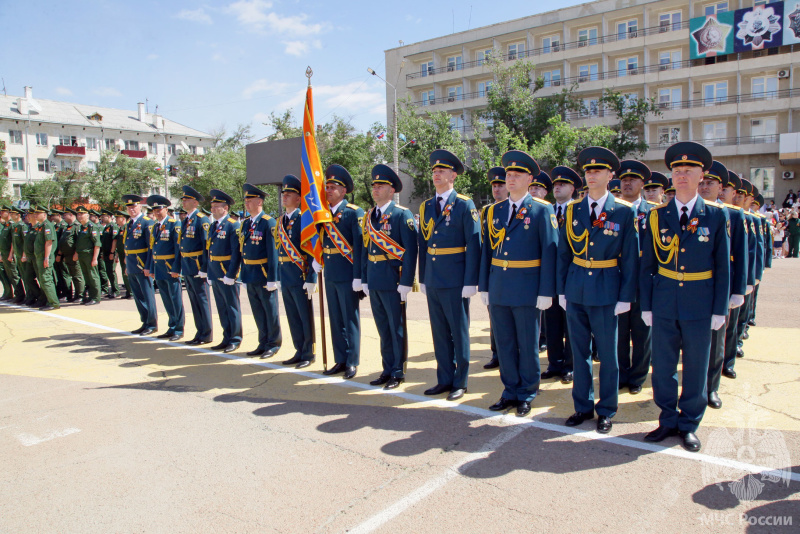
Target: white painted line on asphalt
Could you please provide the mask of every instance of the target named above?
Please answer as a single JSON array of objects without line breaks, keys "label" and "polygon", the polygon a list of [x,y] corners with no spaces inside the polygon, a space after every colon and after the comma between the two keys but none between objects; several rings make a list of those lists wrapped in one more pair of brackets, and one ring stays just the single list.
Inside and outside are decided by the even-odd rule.
[{"label": "white painted line on asphalt", "polygon": [[17,434],[16,437],[23,446],[32,446],[58,438],[67,436],[81,431],[77,428],[67,428],[65,429],[52,431],[40,437],[31,434],[23,433]]},{"label": "white painted line on asphalt", "polygon": [[[603,441],[626,447],[683,459],[732,468],[744,472],[755,474],[769,474],[781,477],[787,475],[783,472],[775,469],[788,469],[789,466],[767,467],[701,453],[693,453],[680,448],[668,448],[658,444],[601,434],[594,431],[588,431],[511,415],[505,415],[469,405],[452,403],[442,399],[435,399],[396,390],[382,392],[418,403],[466,413],[487,420],[498,421],[505,425],[510,425],[535,428],[585,439]],[[106,331],[200,353],[212,355],[246,365],[255,365],[286,373],[293,373],[334,385],[364,390],[381,390],[382,388],[338,377],[329,377],[316,372],[299,370],[248,357],[238,356],[154,338],[139,336],[123,330],[49,312],[44,312],[0,302],[2,306],[40,314]],[[800,482],[800,473],[791,472],[787,474],[792,481]]]}]

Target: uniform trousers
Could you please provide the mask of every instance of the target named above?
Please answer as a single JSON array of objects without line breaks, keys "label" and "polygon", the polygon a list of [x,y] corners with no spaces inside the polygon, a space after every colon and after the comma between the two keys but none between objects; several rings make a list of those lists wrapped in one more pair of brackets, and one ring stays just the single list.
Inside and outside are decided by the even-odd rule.
[{"label": "uniform trousers", "polygon": [[180,278],[168,278],[170,279],[155,280],[155,285],[158,289],[166,312],[168,316],[168,333],[175,335],[183,335],[185,322],[185,313],[182,298],[181,283]]},{"label": "uniform trousers", "polygon": [[448,288],[434,288],[428,287],[426,293],[435,355],[437,362],[437,384],[458,389],[467,387],[470,355],[469,324],[469,299],[462,298],[462,287]]},{"label": "uniform trousers", "polygon": [[501,397],[509,400],[521,402],[532,402],[538,392],[541,376],[538,351],[540,311],[534,306],[505,306],[490,304],[490,315],[495,331],[501,381],[505,387]]},{"label": "uniform trousers", "polygon": [[193,315],[194,323],[197,331],[194,337],[196,339],[206,341],[212,341],[213,335],[208,287],[206,279],[198,276],[185,276],[184,278],[189,299]]},{"label": "uniform trousers", "polygon": [[642,320],[640,303],[637,301],[632,303],[631,310],[618,316],[618,342],[617,346],[619,370],[620,374],[619,383],[631,386],[640,386],[645,382],[650,368],[652,352],[651,328],[646,326]]},{"label": "uniform trousers", "polygon": [[352,281],[330,281],[327,277],[324,281],[329,313],[332,345],[334,354],[334,363],[349,366],[358,366],[360,362],[360,319],[359,300],[357,295],[352,288]]},{"label": "uniform trousers", "polygon": [[242,340],[242,323],[240,297],[240,283],[235,283],[231,285],[227,285],[220,279],[212,280],[212,286],[215,302],[223,332],[223,338],[222,343],[233,344],[240,344]]},{"label": "uniform trousers", "polygon": [[135,303],[140,315],[140,319],[145,327],[150,328],[157,328],[157,318],[155,296],[152,279],[146,276],[141,272],[129,274],[129,280]]},{"label": "uniform trousers", "polygon": [[383,371],[381,376],[389,376],[397,378],[404,378],[403,360],[404,356],[404,346],[406,333],[402,318],[402,305],[399,293],[395,290],[369,290],[369,296],[374,319],[379,333]]},{"label": "uniform trousers", "polygon": [[274,348],[280,348],[282,343],[282,337],[279,320],[278,299],[278,290],[269,291],[263,286],[256,284],[246,284],[248,297],[251,308],[258,330],[258,350],[270,350]]}]

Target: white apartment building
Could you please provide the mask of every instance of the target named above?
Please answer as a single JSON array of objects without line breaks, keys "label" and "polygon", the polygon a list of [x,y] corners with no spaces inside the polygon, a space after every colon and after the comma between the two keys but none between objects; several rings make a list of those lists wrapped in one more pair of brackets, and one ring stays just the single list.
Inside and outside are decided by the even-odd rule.
[{"label": "white apartment building", "polygon": [[175,175],[178,155],[184,152],[202,155],[214,140],[208,134],[171,121],[159,115],[145,113],[145,103],[139,103],[136,111],[108,108],[48,100],[34,99],[32,87],[26,87],[22,97],[0,95],[0,140],[5,150],[3,161],[5,169],[0,171],[8,176],[12,197],[20,198],[21,188],[25,183],[50,177],[54,172],[71,169],[82,171],[94,169],[104,151],[112,150],[132,158],[150,158],[158,161],[165,176]]},{"label": "white apartment building", "polygon": [[[653,169],[667,173],[663,161],[665,148],[676,141],[692,140],[704,143],[723,164],[752,181],[763,191],[765,198],[781,203],[788,190],[800,187],[800,101],[800,84],[794,80],[800,73],[800,35],[788,32],[800,29],[800,1],[772,2],[765,0],[694,1],[664,0],[602,0],[535,15],[385,50],[387,81],[397,81],[397,99],[411,98],[420,114],[442,110],[452,115],[451,124],[468,138],[473,135],[472,111],[485,107],[493,79],[485,59],[489,54],[507,61],[529,61],[535,65],[535,77],[543,77],[545,87],[537,95],[553,94],[575,83],[587,111],[566,117],[574,126],[613,125],[616,118],[597,103],[605,87],[639,98],[654,97],[663,115],[650,118],[643,135],[650,148],[641,159]],[[763,42],[762,49],[733,50],[734,36],[742,33],[740,9],[781,13],[782,41]],[[710,17],[721,22],[723,42],[716,51],[702,48],[696,39]],[[387,113],[391,121],[394,92],[387,87]],[[721,51],[727,35],[729,49]]]}]

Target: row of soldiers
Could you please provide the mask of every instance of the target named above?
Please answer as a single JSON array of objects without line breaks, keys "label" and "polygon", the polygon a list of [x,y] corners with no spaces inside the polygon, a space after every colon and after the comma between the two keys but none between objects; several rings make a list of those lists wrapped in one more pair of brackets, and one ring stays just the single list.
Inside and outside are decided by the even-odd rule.
[{"label": "row of soldiers", "polygon": [[[733,365],[752,314],[765,261],[765,221],[749,209],[759,192],[713,159],[706,148],[696,143],[678,143],[667,150],[664,161],[672,173],[675,198],[662,203],[661,190],[670,188],[666,178],[636,160],[621,161],[606,148],[592,147],[580,152],[577,163],[583,177],[568,167],[557,167],[547,176],[529,154],[514,150],[502,155],[502,166],[489,171],[495,202],[479,213],[471,199],[454,191],[455,178],[465,169],[456,156],[442,149],[430,154],[432,182],[437,194],[420,205],[418,224],[412,212],[391,199],[403,186],[394,169],[377,164],[371,172],[374,207],[366,211],[345,200],[354,183],[345,168],[332,164],[325,173],[327,199],[333,220],[319,227],[324,261],[320,264],[301,248],[300,180],[291,175],[284,177],[281,198],[284,214],[276,220],[263,212],[264,191],[248,183],[242,188],[248,216],[241,223],[229,214],[234,198],[221,190],[210,190],[211,218],[197,209],[206,198],[188,185],[183,188],[182,206],[188,213],[183,222],[169,215],[170,201],[166,197],[127,195],[123,198],[129,218],[122,231],[128,278],[143,325],[134,334],[151,335],[158,329],[153,285],[158,288],[169,319],[168,329],[157,337],[175,341],[183,337],[185,320],[179,279],[184,278],[197,332],[187,345],[211,343],[210,284],[223,330],[223,340],[211,349],[233,352],[243,341],[239,286],[244,283],[258,331],[258,346],[247,355],[268,358],[282,347],[277,292],[281,292],[295,353],[282,364],[305,368],[315,360],[313,297],[320,272],[324,272],[335,364],[323,374],[356,377],[360,356],[360,299],[368,297],[380,338],[382,373],[370,383],[394,390],[405,380],[408,344],[405,304],[416,280],[426,296],[437,365],[437,383],[424,392],[457,400],[467,392],[470,360],[469,298],[478,295],[489,310],[493,343],[504,391],[490,409],[528,415],[542,379],[557,377],[572,385],[575,412],[565,423],[574,427],[598,415],[597,432],[610,433],[622,386],[638,394],[651,366],[655,402],[661,410],[658,428],[644,438],[656,442],[678,434],[685,449],[696,452],[701,446],[695,433],[707,405],[719,408],[719,374],[734,377]],[[548,370],[541,372],[538,353],[541,316],[547,325]],[[596,396],[592,378],[592,352],[599,361],[599,391]],[[616,198],[608,189],[615,175],[625,198]],[[682,390],[679,395],[677,366],[683,358]],[[152,208],[152,218],[142,214],[143,202]],[[553,192],[555,204],[538,197]]]}]

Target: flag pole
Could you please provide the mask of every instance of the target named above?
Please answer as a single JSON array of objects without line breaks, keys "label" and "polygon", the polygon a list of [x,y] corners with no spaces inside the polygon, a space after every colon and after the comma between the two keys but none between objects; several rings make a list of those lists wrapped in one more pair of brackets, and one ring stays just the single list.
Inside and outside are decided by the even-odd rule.
[{"label": "flag pole", "polygon": [[324,269],[319,272],[318,278],[319,296],[319,308],[321,328],[321,332],[322,354],[324,371],[328,371],[327,352],[327,348],[325,326],[324,289]]}]

